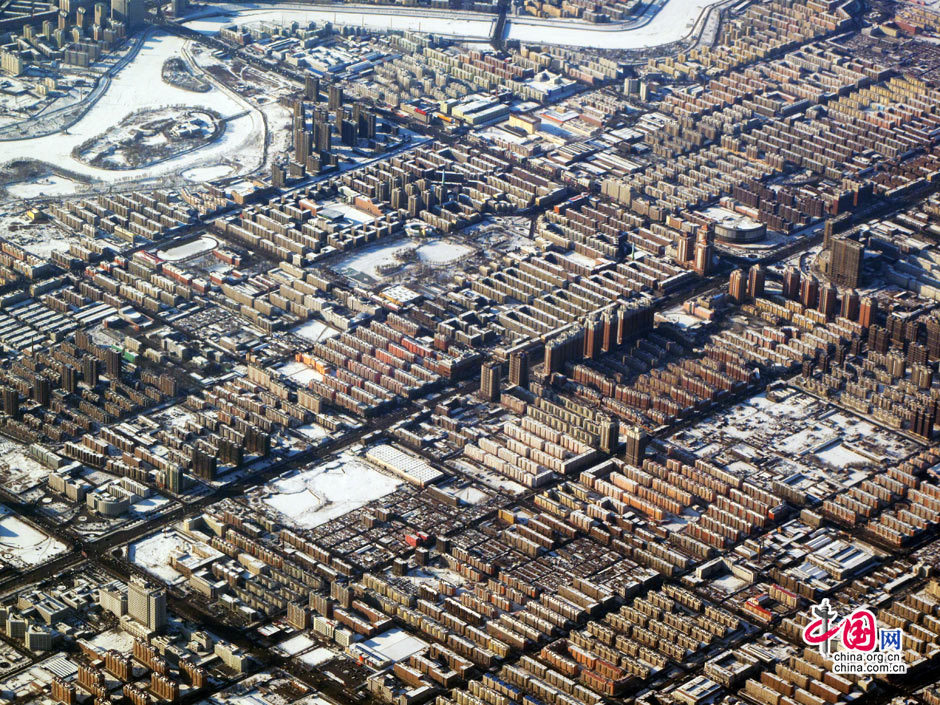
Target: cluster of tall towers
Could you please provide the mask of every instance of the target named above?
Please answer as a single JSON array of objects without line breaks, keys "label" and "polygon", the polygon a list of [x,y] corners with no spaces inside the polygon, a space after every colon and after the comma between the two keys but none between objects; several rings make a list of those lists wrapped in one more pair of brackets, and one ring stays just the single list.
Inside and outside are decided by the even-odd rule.
[{"label": "cluster of tall towers", "polygon": [[362,140],[371,140],[376,137],[377,121],[375,113],[364,108],[357,102],[347,107],[342,87],[335,84],[326,85],[326,107],[320,101],[321,90],[320,79],[315,76],[308,76],[305,81],[303,98],[294,102],[292,131],[293,135],[293,152],[290,167],[291,176],[298,177],[307,174],[316,174],[336,162],[333,146],[334,134],[344,146],[355,147]]},{"label": "cluster of tall towers", "polygon": [[690,266],[698,275],[705,276],[711,273],[714,254],[713,237],[707,226],[702,226],[694,236],[688,232],[681,233],[678,238],[676,259],[677,263],[683,266]]},{"label": "cluster of tall towers", "polygon": [[788,266],[783,275],[782,294],[785,298],[799,302],[806,308],[816,309],[830,318],[838,316],[859,322],[865,329],[870,326],[877,311],[877,305],[871,297],[860,298],[858,292],[853,289],[839,291],[836,286],[828,282],[820,284],[819,280],[811,274],[804,276],[796,266]]},{"label": "cluster of tall towers", "polygon": [[764,293],[764,273],[760,265],[753,265],[745,276],[744,271],[739,269],[732,272],[729,281],[729,295],[736,303],[740,303],[747,299],[761,298]]},{"label": "cluster of tall towers", "polygon": [[86,30],[90,24],[93,27],[105,27],[108,19],[124,25],[129,32],[139,29],[145,24],[145,5],[144,0],[112,0],[107,4],[103,2],[92,3],[88,0],[59,0],[59,27],[65,27],[72,24]]},{"label": "cluster of tall towers", "polygon": [[[484,400],[493,402],[498,401],[502,374],[501,364],[495,361],[488,361],[481,367],[481,374],[479,396]],[[512,352],[509,357],[509,385],[528,388],[529,384],[529,356],[525,350]]]},{"label": "cluster of tall towers", "polygon": [[653,315],[652,308],[645,304],[639,304],[632,302],[625,302],[585,321],[583,327],[576,328],[563,337],[558,337],[547,342],[545,346],[544,368],[546,372],[561,372],[567,362],[574,360],[592,359],[620,346],[635,336],[651,330],[653,326]]}]

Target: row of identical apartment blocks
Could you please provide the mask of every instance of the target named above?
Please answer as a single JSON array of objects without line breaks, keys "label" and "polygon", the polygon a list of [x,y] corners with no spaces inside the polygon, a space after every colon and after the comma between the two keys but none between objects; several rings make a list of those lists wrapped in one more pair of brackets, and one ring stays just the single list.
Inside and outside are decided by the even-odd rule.
[{"label": "row of identical apartment blocks", "polygon": [[[181,203],[167,191],[156,191],[149,194],[139,193],[102,195],[94,198],[73,200],[50,206],[50,213],[52,217],[76,232],[93,240],[100,231],[104,232],[131,243],[137,243],[140,239],[153,240],[169,235],[173,230],[194,223],[196,212],[186,204]],[[76,252],[70,253],[84,261],[90,261],[88,246],[78,245]]]}]

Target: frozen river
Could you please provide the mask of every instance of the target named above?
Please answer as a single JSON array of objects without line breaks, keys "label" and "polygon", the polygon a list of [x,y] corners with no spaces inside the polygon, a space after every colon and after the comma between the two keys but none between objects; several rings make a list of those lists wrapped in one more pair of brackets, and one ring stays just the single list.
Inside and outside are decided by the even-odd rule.
[{"label": "frozen river", "polygon": [[711,6],[721,4],[721,0],[669,0],[650,18],[648,14],[656,11],[656,5],[651,6],[647,15],[638,21],[625,26],[589,24],[575,20],[551,20],[522,17],[512,17],[508,19],[507,39],[517,40],[524,43],[549,43],[605,49],[626,50],[648,48],[682,40],[692,32],[703,12]]},{"label": "frozen river", "polygon": [[329,9],[289,4],[271,5],[248,3],[213,5],[205,16],[186,22],[187,27],[206,34],[215,34],[223,27],[233,24],[245,24],[265,21],[286,24],[296,21],[305,24],[310,21],[362,27],[377,30],[406,30],[424,32],[471,40],[486,40],[490,35],[495,18],[481,13],[459,12],[437,15],[433,10],[398,8],[392,13],[373,8],[363,9]]},{"label": "frozen river", "polygon": [[[203,147],[146,168],[123,170],[109,170],[94,167],[72,158],[71,151],[75,146],[114,127],[130,114],[138,110],[174,106],[196,106],[212,108],[225,117],[243,114],[249,106],[217,87],[206,93],[194,93],[169,85],[162,80],[161,72],[164,61],[173,56],[182,56],[185,39],[158,31],[149,36],[136,58],[117,74],[104,94],[78,122],[65,132],[37,138],[0,142],[0,164],[19,159],[36,159],[97,180],[110,183],[178,174],[195,166],[208,167],[236,159],[246,168],[255,168],[262,156],[264,137],[264,121],[256,109],[228,122],[220,139]],[[61,185],[57,185],[55,193],[62,193]]]},{"label": "frozen river", "polygon": [[[365,27],[381,30],[406,30],[426,32],[473,41],[488,41],[493,31],[494,16],[470,12],[437,11],[424,8],[377,8],[372,6],[327,8],[288,3],[269,4],[259,3],[214,4],[206,16],[186,23],[190,28],[207,33],[216,33],[222,26],[265,21],[281,23],[314,21]],[[664,0],[663,4],[651,3],[643,17],[626,24],[593,24],[574,19],[557,19],[510,16],[507,20],[507,38],[524,42],[557,44],[608,49],[636,49],[660,45],[680,40],[692,32],[703,11],[724,0]]]}]

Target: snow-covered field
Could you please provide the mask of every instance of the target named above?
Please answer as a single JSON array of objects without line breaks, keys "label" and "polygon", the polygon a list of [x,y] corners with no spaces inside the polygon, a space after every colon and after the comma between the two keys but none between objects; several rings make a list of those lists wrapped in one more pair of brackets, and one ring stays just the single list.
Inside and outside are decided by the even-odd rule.
[{"label": "snow-covered field", "polygon": [[378,267],[395,263],[395,252],[417,246],[416,251],[419,261],[433,265],[444,264],[455,261],[472,252],[472,248],[449,240],[433,240],[422,242],[417,240],[396,238],[395,240],[382,242],[358,249],[355,253],[343,259],[335,268],[340,271],[351,269],[377,279],[382,279]]},{"label": "snow-covered field", "polygon": [[835,432],[830,428],[816,424],[812,424],[781,440],[777,447],[780,452],[790,455],[800,455],[815,447],[820,446],[837,438]]},{"label": "snow-covered field", "polygon": [[182,175],[189,181],[198,182],[210,181],[230,176],[235,170],[232,166],[225,164],[203,167],[197,167],[184,171]]},{"label": "snow-covered field", "polygon": [[4,474],[4,486],[12,492],[22,492],[32,488],[46,481],[50,474],[50,470],[28,455],[26,447],[4,437],[0,442],[0,469]]},{"label": "snow-covered field", "polygon": [[294,328],[291,332],[307,340],[314,342],[339,335],[339,331],[318,320],[310,320]]},{"label": "snow-covered field", "polygon": [[[185,581],[185,576],[170,565],[170,557],[174,554],[178,556],[191,552],[196,545],[193,541],[175,530],[165,530],[135,542],[128,547],[128,560],[168,584],[177,584]],[[207,544],[199,542],[198,546],[203,555],[221,555]]]},{"label": "snow-covered field", "polygon": [[401,483],[398,479],[380,472],[369,464],[350,454],[342,454],[339,458],[319,465],[309,470],[287,474],[263,487],[262,501],[300,528],[313,528],[388,494],[395,490]]},{"label": "snow-covered field", "polygon": [[195,240],[166,250],[157,251],[157,255],[163,259],[172,262],[183,260],[208,252],[218,247],[218,241],[214,238],[207,236],[203,236]]},{"label": "snow-covered field", "polygon": [[841,443],[835,443],[818,452],[817,451],[816,456],[825,462],[837,468],[843,468],[850,464],[857,463],[869,463],[869,459],[855,452],[845,445]]},{"label": "snow-covered field", "polygon": [[90,643],[99,648],[105,650],[113,649],[122,653],[132,653],[134,642],[134,638],[130,633],[118,628],[97,634],[94,638],[89,639]]},{"label": "snow-covered field", "polygon": [[[67,131],[39,138],[0,142],[0,164],[16,159],[37,159],[104,182],[116,182],[172,175],[197,166],[208,167],[235,159],[241,161],[243,168],[255,168],[262,154],[264,126],[260,113],[256,110],[230,121],[220,139],[204,147],[143,169],[111,171],[90,166],[72,158],[71,151],[76,145],[116,127],[127,115],[138,110],[171,105],[210,107],[226,118],[246,111],[246,105],[218,88],[202,94],[190,92],[165,83],[161,76],[162,65],[167,58],[182,55],[185,42],[182,38],[157,31],[150,35],[137,56],[117,74],[104,94],[82,119]],[[49,185],[58,193],[64,193],[71,183],[60,180]],[[25,185],[19,188],[19,195],[36,195]]]},{"label": "snow-covered field", "polygon": [[407,246],[407,241],[397,239],[393,241],[387,241],[357,249],[355,253],[341,260],[336,269],[340,271],[348,268],[377,278],[379,278],[378,267],[395,262],[394,253]]},{"label": "snow-covered field", "polygon": [[420,260],[429,264],[446,264],[457,260],[471,253],[473,250],[468,246],[453,242],[444,240],[433,240],[419,246],[417,252]]},{"label": "snow-covered field", "polygon": [[0,505],[0,559],[12,566],[19,568],[31,567],[45,562],[67,550],[67,546],[59,541],[42,533],[17,517],[8,507]]},{"label": "snow-covered field", "polygon": [[444,568],[428,566],[409,571],[403,578],[417,584],[426,583],[431,583],[435,585],[443,580],[443,581],[455,586],[461,586],[465,584],[466,579],[458,573],[448,568]]},{"label": "snow-covered field", "polygon": [[300,385],[306,386],[314,379],[318,380],[322,379],[322,375],[311,367],[309,367],[302,362],[294,361],[289,361],[276,370],[282,376],[290,379]]},{"label": "snow-covered field", "polygon": [[329,436],[329,432],[326,428],[314,423],[299,426],[295,429],[297,433],[310,440],[320,440]]},{"label": "snow-covered field", "polygon": [[[77,185],[74,181],[54,175],[47,176],[14,184],[7,187],[7,191],[15,197],[27,199],[42,196],[66,195],[74,193]],[[2,145],[0,145],[0,154],[2,154]]]}]

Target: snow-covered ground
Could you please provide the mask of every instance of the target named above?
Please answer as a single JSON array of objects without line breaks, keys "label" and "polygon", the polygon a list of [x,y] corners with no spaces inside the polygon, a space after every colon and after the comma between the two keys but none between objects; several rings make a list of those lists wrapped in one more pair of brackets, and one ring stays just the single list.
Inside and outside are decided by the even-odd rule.
[{"label": "snow-covered ground", "polygon": [[263,502],[300,528],[313,528],[388,494],[395,490],[401,483],[398,479],[380,472],[369,464],[350,454],[342,454],[339,458],[319,465],[309,470],[291,473],[270,483],[263,488]]},{"label": "snow-covered ground", "polygon": [[820,446],[837,438],[835,432],[830,428],[817,424],[812,424],[781,440],[777,448],[779,452],[791,455],[800,455],[814,447]]},{"label": "snow-covered ground", "polygon": [[0,470],[4,475],[4,486],[9,490],[17,493],[26,491],[47,480],[50,474],[50,470],[28,455],[26,447],[14,441],[3,438],[0,441]]},{"label": "snow-covered ground", "polygon": [[291,332],[307,340],[314,342],[339,335],[339,331],[329,326],[321,320],[310,320],[294,328]]},{"label": "snow-covered ground", "polygon": [[0,559],[12,566],[19,568],[31,567],[45,562],[67,550],[67,546],[61,542],[46,535],[20,519],[6,506],[0,504]]},{"label": "snow-covered ground", "polygon": [[[221,138],[204,147],[143,169],[115,171],[96,168],[72,158],[71,151],[77,145],[116,127],[129,114],[138,110],[173,105],[206,107],[215,110],[226,118],[246,112],[246,105],[220,89],[215,87],[207,93],[194,93],[169,85],[162,80],[162,65],[167,58],[182,55],[186,39],[156,31],[148,37],[137,56],[115,76],[107,90],[82,119],[67,131],[39,138],[0,142],[0,164],[16,159],[37,159],[94,179],[111,183],[172,175],[197,166],[207,167],[238,160],[245,169],[258,167],[263,147],[264,124],[260,112],[254,109],[246,114],[229,121]],[[59,180],[50,185],[59,194],[65,193],[71,181]],[[11,188],[17,195],[31,195],[28,185]]]},{"label": "snow-covered ground", "polygon": [[417,584],[426,583],[430,583],[436,586],[441,580],[455,586],[461,586],[465,584],[466,579],[458,573],[448,568],[442,568],[430,566],[410,570],[403,578]]},{"label": "snow-covered ground", "polygon": [[855,452],[842,443],[835,443],[818,452],[817,451],[816,456],[826,463],[838,468],[843,468],[850,464],[857,463],[865,463],[870,462],[869,459]]},{"label": "snow-covered ground", "polygon": [[163,259],[172,262],[183,260],[208,252],[218,247],[218,241],[214,238],[207,236],[203,236],[188,243],[165,250],[158,251],[157,255]]},{"label": "snow-covered ground", "polygon": [[286,363],[277,369],[278,374],[282,376],[290,379],[298,384],[306,387],[312,380],[321,380],[323,375],[302,362],[296,361],[291,361]]},{"label": "snow-covered ground", "polygon": [[168,564],[170,555],[187,549],[193,544],[178,532],[170,530],[158,533],[131,544],[128,548],[128,560],[170,585],[185,581],[185,577]]},{"label": "snow-covered ground", "polygon": [[395,262],[394,253],[406,247],[408,243],[400,238],[393,241],[385,241],[356,250],[355,253],[343,259],[336,268],[339,272],[348,268],[377,278],[379,278],[378,267]]},{"label": "snow-covered ground", "polygon": [[[46,196],[67,195],[75,192],[77,185],[74,181],[59,176],[51,175],[10,185],[6,188],[10,194],[18,198],[28,199],[40,196]],[[0,153],[2,153],[2,145],[0,145]]]},{"label": "snow-covered ground", "polygon": [[407,238],[398,238],[388,241],[382,241],[364,248],[360,248],[354,253],[340,261],[336,267],[338,271],[351,269],[377,279],[382,279],[378,267],[396,263],[395,253],[400,250],[416,247],[416,253],[420,261],[431,265],[444,264],[455,261],[472,252],[472,248],[465,245],[448,240],[435,239],[424,242]]},{"label": "snow-covered ground", "polygon": [[433,240],[419,246],[417,252],[420,260],[429,264],[446,264],[457,260],[469,254],[473,251],[471,247],[450,241],[444,240]]},{"label": "snow-covered ground", "polygon": [[184,171],[182,175],[188,180],[196,183],[220,179],[231,175],[235,170],[232,166],[225,164],[203,167],[197,167]]},{"label": "snow-covered ground", "polygon": [[89,640],[91,644],[101,649],[106,650],[113,649],[122,653],[132,653],[134,642],[134,636],[121,629],[118,628],[98,634]]},{"label": "snow-covered ground", "polygon": [[329,432],[326,428],[314,423],[313,423],[300,426],[295,429],[299,434],[310,440],[320,440],[329,436]]}]

